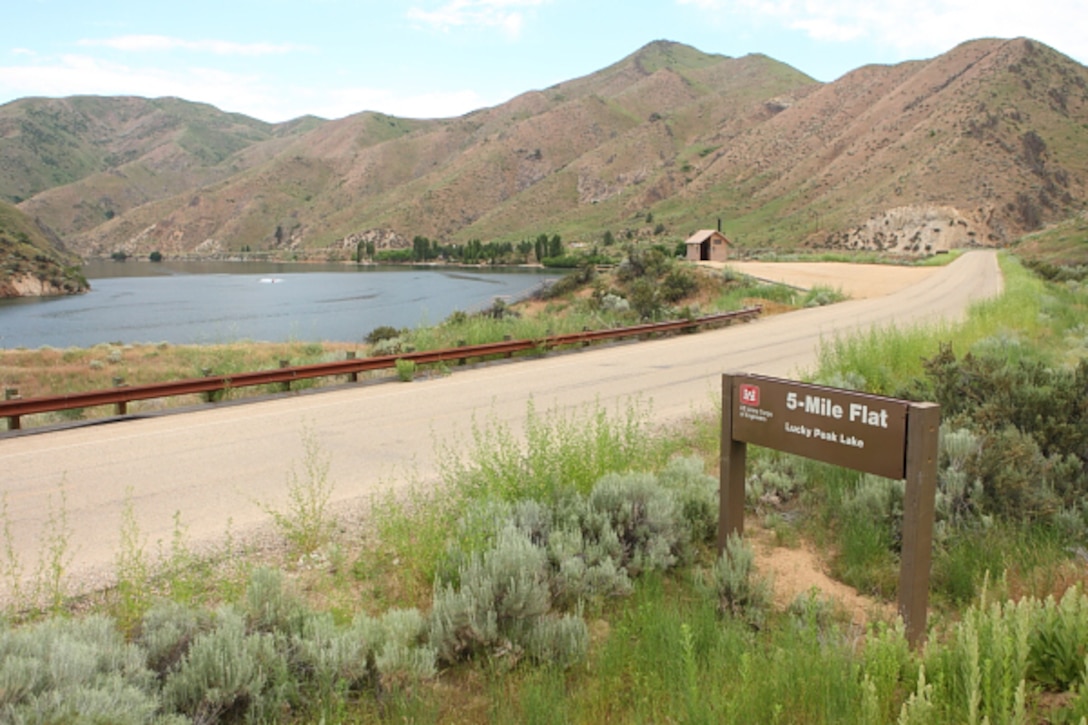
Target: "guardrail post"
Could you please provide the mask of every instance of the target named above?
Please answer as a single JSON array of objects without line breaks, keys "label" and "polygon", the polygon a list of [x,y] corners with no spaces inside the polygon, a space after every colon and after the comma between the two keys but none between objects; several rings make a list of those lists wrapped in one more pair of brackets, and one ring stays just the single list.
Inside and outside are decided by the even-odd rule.
[{"label": "guardrail post", "polygon": [[[506,333],[503,337],[503,342],[508,342],[512,341],[512,335]],[[513,353],[508,351],[504,356],[506,358],[511,358]]]},{"label": "guardrail post", "polygon": [[[287,369],[290,365],[290,361],[281,359],[279,362],[279,369]],[[285,381],[287,382],[282,383],[284,391],[291,391],[291,385],[290,381]]]},{"label": "guardrail post", "polygon": [[[467,363],[467,358],[461,357],[463,358],[458,358],[457,363],[459,366],[463,366]],[[456,347],[465,347],[467,343],[465,340],[462,339],[457,341]]]},{"label": "guardrail post", "polygon": [[[590,343],[587,339],[582,342],[582,347],[588,347]],[[587,333],[590,331],[588,326],[584,326],[583,325],[582,332]]]},{"label": "guardrail post", "polygon": [[[21,423],[20,416],[7,416],[7,428],[9,431],[21,429]],[[4,391],[4,396],[5,400],[16,400],[20,398],[17,387],[6,387]]]},{"label": "guardrail post", "polygon": [[[205,402],[210,403],[214,402],[215,391],[207,391],[202,394]],[[212,368],[202,367],[200,371],[203,377],[210,377],[214,374]]]},{"label": "guardrail post", "polygon": [[[127,401],[120,401],[116,403],[116,414],[122,416],[127,414]],[[116,388],[126,387],[125,379],[121,376],[114,376],[112,379],[113,386]]]},{"label": "guardrail post", "polygon": [[[346,356],[346,360],[355,360],[357,356],[356,351],[347,351]],[[353,372],[349,374],[349,382],[358,382],[358,372]]]}]

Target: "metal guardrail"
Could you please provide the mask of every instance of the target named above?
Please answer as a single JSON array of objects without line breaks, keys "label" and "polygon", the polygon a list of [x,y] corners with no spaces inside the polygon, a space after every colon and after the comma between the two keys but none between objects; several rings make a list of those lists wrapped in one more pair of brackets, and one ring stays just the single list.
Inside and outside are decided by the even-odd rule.
[{"label": "metal guardrail", "polygon": [[759,315],[763,309],[757,306],[735,311],[688,319],[602,330],[590,330],[535,339],[513,340],[452,348],[370,357],[244,373],[217,375],[160,383],[128,386],[62,395],[0,401],[0,418],[7,418],[9,431],[20,429],[22,416],[72,409],[114,405],[118,415],[127,415],[127,403],[135,401],[198,394],[211,395],[238,388],[274,384],[289,386],[292,381],[324,377],[347,376],[354,382],[359,373],[394,368],[398,360],[412,361],[418,365],[452,361],[463,363],[471,358],[510,357],[516,353],[577,345],[584,346],[600,341],[685,331],[749,320]]}]

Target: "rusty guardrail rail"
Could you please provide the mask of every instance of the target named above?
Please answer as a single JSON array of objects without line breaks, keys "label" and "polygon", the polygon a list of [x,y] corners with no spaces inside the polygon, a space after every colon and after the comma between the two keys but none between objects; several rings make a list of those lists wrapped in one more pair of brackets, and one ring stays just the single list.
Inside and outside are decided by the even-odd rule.
[{"label": "rusty guardrail rail", "polygon": [[198,394],[212,394],[238,388],[274,384],[290,385],[292,381],[324,377],[347,376],[354,381],[359,373],[394,368],[398,360],[410,360],[418,365],[450,361],[464,362],[471,358],[511,357],[514,353],[576,345],[584,346],[600,341],[690,330],[752,319],[763,311],[757,306],[735,311],[704,316],[697,318],[645,324],[615,329],[595,330],[548,336],[540,339],[512,340],[459,347],[362,358],[234,374],[209,376],[161,383],[127,386],[62,395],[0,401],[0,418],[7,418],[9,431],[20,429],[22,416],[72,409],[114,405],[118,415],[127,415],[127,403],[135,401]]}]

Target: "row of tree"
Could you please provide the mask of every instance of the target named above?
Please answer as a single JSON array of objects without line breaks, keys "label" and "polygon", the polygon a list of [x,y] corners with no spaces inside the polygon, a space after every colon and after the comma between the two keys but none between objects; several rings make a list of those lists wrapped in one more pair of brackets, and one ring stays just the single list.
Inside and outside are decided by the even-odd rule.
[{"label": "row of tree", "polygon": [[383,250],[375,251],[372,243],[358,246],[356,258],[360,261],[366,258],[388,262],[425,262],[439,260],[469,264],[521,264],[548,260],[562,257],[566,251],[560,235],[541,234],[534,240],[523,240],[516,243],[507,241],[503,242],[494,241],[485,243],[478,239],[473,239],[464,244],[444,244],[419,235],[414,238],[411,249]]}]

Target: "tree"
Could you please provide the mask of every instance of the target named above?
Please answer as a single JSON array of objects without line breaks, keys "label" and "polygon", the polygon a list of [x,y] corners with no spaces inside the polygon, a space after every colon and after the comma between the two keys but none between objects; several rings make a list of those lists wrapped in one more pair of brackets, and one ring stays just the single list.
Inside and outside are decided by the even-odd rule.
[{"label": "tree", "polygon": [[613,245],[615,242],[615,238],[610,230],[606,230],[603,236],[603,245],[607,247]]},{"label": "tree", "polygon": [[661,301],[656,284],[650,279],[644,277],[635,280],[629,287],[628,301],[633,309],[644,319],[654,319],[661,311]]},{"label": "tree", "polygon": [[517,244],[517,250],[522,262],[529,262],[529,255],[533,250],[533,243],[528,240],[523,240]]},{"label": "tree", "polygon": [[150,253],[149,258],[150,261],[156,263],[163,261],[163,256],[160,251],[156,250]]},{"label": "tree", "polygon": [[423,236],[417,235],[413,240],[413,252],[412,256],[415,261],[426,261],[433,257],[430,240]]},{"label": "tree", "polygon": [[558,234],[554,234],[549,243],[547,256],[552,257],[558,257],[563,255],[563,246],[561,238]]}]

